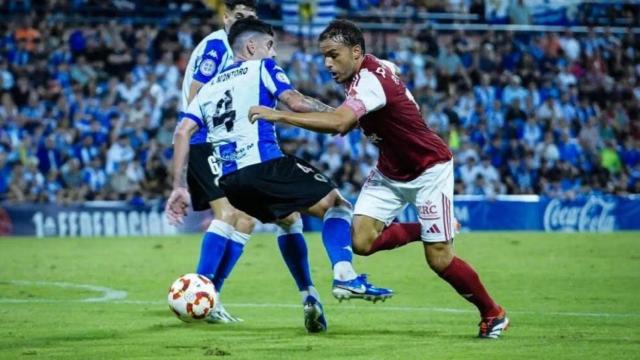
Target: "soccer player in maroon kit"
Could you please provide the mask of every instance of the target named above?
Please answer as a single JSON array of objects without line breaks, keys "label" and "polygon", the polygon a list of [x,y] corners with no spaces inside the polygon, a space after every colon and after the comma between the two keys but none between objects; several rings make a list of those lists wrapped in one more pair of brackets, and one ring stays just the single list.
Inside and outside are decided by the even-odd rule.
[{"label": "soccer player in maroon kit", "polygon": [[[295,113],[254,106],[250,112],[251,122],[260,119],[288,124],[319,132],[345,134],[357,126],[361,127],[366,135],[379,149],[379,160],[366,181],[356,203],[352,228],[354,253],[368,255],[380,250],[393,248],[418,239],[422,240],[427,263],[439,276],[450,284],[455,290],[479,309],[481,317],[479,336],[485,338],[498,338],[508,326],[509,321],[503,308],[493,301],[473,268],[454,254],[452,244],[454,232],[453,203],[453,157],[448,147],[438,135],[427,127],[413,97],[395,73],[394,65],[365,53],[364,38],[359,28],[348,20],[335,20],[319,35],[320,47],[327,67],[335,81],[345,85],[346,99],[333,113]],[[418,211],[419,223],[407,224],[391,223],[407,203],[413,203]]]}]

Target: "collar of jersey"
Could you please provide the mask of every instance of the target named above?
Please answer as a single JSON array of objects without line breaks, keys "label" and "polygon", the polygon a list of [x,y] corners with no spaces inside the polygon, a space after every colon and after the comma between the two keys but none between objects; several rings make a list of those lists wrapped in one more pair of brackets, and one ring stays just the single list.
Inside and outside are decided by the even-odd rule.
[{"label": "collar of jersey", "polygon": [[224,68],[221,72],[221,73],[241,66],[245,61],[238,61]]}]

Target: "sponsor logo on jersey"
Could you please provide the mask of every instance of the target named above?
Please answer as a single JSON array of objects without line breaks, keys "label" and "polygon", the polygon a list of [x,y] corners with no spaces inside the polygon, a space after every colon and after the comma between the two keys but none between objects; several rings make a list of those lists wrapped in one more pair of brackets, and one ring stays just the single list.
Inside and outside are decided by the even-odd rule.
[{"label": "sponsor logo on jersey", "polygon": [[216,149],[218,153],[213,155],[217,155],[217,159],[221,161],[232,161],[230,162],[236,161],[247,156],[249,151],[255,146],[251,143],[241,148],[230,151],[229,150],[222,152],[219,147]]},{"label": "sponsor logo on jersey", "polygon": [[441,232],[439,228],[436,224],[433,224],[427,231],[427,233],[432,234],[441,234]]},{"label": "sponsor logo on jersey", "polygon": [[200,65],[200,71],[203,75],[208,76],[212,76],[215,72],[217,67],[215,61],[212,59],[205,59]]},{"label": "sponsor logo on jersey", "polygon": [[436,220],[440,218],[440,216],[437,205],[433,204],[431,201],[427,201],[425,204],[417,206],[418,214],[418,215],[421,219],[428,220]]},{"label": "sponsor logo on jersey", "polygon": [[279,71],[276,74],[276,79],[282,83],[289,84],[290,82],[286,75],[283,72]]}]

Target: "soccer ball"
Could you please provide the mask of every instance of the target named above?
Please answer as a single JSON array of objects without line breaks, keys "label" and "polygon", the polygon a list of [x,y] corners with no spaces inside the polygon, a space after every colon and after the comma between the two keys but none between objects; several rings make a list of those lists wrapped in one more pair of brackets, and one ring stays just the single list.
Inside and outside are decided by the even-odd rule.
[{"label": "soccer ball", "polygon": [[171,310],[183,321],[188,322],[204,319],[214,307],[215,303],[214,297],[215,291],[213,283],[208,279],[202,275],[190,273],[192,274],[186,274],[178,278],[171,286],[168,293],[168,303]]}]

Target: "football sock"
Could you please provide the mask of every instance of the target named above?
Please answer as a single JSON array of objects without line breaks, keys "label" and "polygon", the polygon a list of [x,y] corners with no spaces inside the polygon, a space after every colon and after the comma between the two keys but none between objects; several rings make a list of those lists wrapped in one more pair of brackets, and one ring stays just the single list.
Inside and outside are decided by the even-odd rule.
[{"label": "football sock", "polygon": [[251,235],[237,231],[234,231],[231,235],[230,241],[227,242],[222,259],[214,276],[213,281],[216,290],[220,292],[225,281],[235,266],[242,254],[245,246]]},{"label": "football sock", "polygon": [[279,248],[284,260],[300,291],[305,290],[313,285],[311,278],[310,271],[307,246],[302,232],[303,228],[302,220],[298,219],[289,229],[278,228],[277,237]]},{"label": "football sock", "polygon": [[384,228],[379,237],[373,242],[369,251],[365,255],[370,255],[382,250],[389,250],[406,245],[411,242],[421,240],[421,223],[392,223],[392,224]]},{"label": "football sock", "polygon": [[303,305],[309,295],[313,297],[320,302],[320,298],[319,294],[314,286],[310,286],[306,289],[300,291],[302,301]]},{"label": "football sock", "polygon": [[219,220],[213,220],[210,225],[202,240],[200,256],[199,262],[197,266],[196,272],[211,279],[214,277],[224,254],[226,245],[230,238],[234,230],[232,226]]},{"label": "football sock", "polygon": [[448,267],[438,275],[449,283],[455,290],[467,300],[475,305],[483,318],[496,316],[500,313],[500,308],[493,300],[487,292],[474,269],[468,264],[458,257],[454,257]]},{"label": "football sock", "polygon": [[334,279],[345,281],[354,279],[357,275],[352,265],[353,252],[351,246],[352,242],[351,233],[351,228],[352,210],[346,207],[333,207],[327,210],[325,214],[322,235],[323,242],[334,271]]}]

